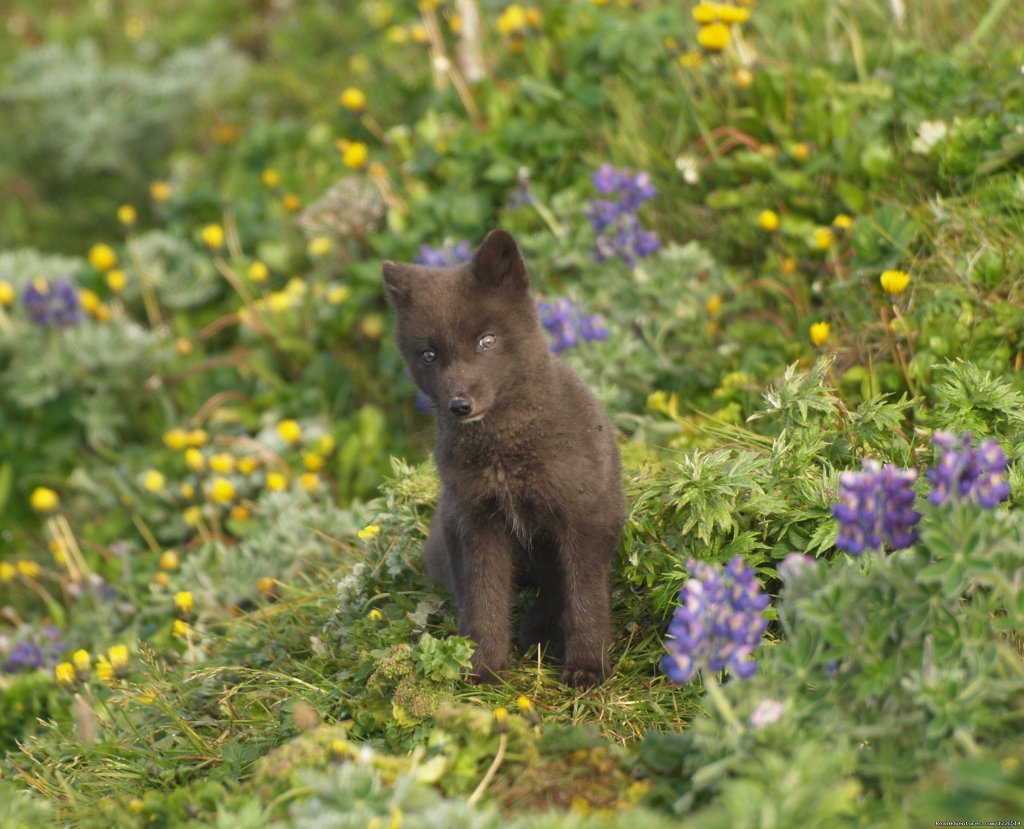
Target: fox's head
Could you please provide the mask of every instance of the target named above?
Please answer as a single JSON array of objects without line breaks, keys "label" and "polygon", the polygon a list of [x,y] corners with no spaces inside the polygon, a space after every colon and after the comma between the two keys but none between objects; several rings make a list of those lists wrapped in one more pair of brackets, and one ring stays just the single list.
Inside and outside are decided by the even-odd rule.
[{"label": "fox's head", "polygon": [[514,238],[504,230],[491,231],[468,263],[453,267],[431,267],[388,261],[383,263],[383,279],[396,309],[396,341],[417,386],[431,400],[440,418],[449,416],[465,423],[482,419],[550,356],[530,289],[525,263]]}]

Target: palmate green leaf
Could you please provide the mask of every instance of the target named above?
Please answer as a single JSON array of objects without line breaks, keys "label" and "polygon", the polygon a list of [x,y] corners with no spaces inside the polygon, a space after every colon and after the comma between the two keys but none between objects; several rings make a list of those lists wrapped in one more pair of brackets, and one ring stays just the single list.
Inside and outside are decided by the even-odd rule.
[{"label": "palmate green leaf", "polygon": [[808,372],[798,372],[796,363],[788,366],[780,383],[769,388],[763,395],[766,408],[749,416],[748,421],[766,418],[779,423],[781,429],[792,429],[833,421],[838,411],[837,402],[830,386],[824,378],[832,363],[831,358],[819,360]]},{"label": "palmate green leaf", "polygon": [[970,361],[959,359],[934,368],[938,377],[931,391],[937,404],[928,419],[932,428],[961,433],[969,430],[977,436],[996,434],[1019,436],[1024,429],[1024,394],[1010,382],[983,370]]},{"label": "palmate green leaf", "polygon": [[726,534],[735,532],[739,527],[734,515],[741,513],[756,513],[766,507],[770,500],[762,486],[768,464],[767,460],[752,452],[734,453],[728,450],[696,451],[677,462],[675,479],[669,488],[670,503],[682,519],[680,530],[684,536],[692,532],[707,544],[716,532]]}]

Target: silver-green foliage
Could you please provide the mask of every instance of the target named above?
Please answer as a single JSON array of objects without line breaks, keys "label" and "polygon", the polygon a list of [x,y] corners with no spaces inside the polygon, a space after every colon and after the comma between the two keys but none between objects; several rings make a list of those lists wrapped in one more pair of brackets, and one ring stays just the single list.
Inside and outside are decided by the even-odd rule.
[{"label": "silver-green foliage", "polygon": [[201,47],[185,49],[151,65],[111,65],[105,61],[97,43],[88,40],[70,48],[56,43],[21,52],[9,67],[7,84],[0,90],[0,100],[7,110],[18,139],[13,144],[24,159],[43,159],[63,176],[116,171],[137,174],[146,161],[167,150],[191,130],[200,115],[239,91],[247,81],[248,61],[223,40],[215,40]]}]

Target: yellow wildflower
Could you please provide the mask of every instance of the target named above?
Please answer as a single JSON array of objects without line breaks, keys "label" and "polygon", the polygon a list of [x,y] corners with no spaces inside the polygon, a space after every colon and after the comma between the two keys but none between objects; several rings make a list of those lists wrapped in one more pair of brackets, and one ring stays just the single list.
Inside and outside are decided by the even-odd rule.
[{"label": "yellow wildflower", "polygon": [[744,67],[740,67],[734,74],[734,81],[737,87],[742,90],[748,89],[754,83],[754,75],[752,71]]},{"label": "yellow wildflower", "polygon": [[235,470],[236,462],[234,456],[226,452],[213,454],[209,459],[209,466],[212,471],[223,474],[230,474]]},{"label": "yellow wildflower", "polygon": [[189,356],[193,351],[193,346],[192,341],[185,337],[178,337],[175,342],[175,350],[178,355],[184,357]]},{"label": "yellow wildflower", "polygon": [[36,512],[43,513],[50,513],[57,509],[60,503],[59,497],[56,491],[47,487],[38,487],[30,494],[30,505]]},{"label": "yellow wildflower", "polygon": [[205,445],[208,441],[209,437],[207,432],[202,429],[194,429],[188,432],[188,444],[196,447]]},{"label": "yellow wildflower", "polygon": [[236,495],[236,491],[234,486],[227,478],[217,476],[211,482],[209,493],[211,498],[215,502],[225,504],[229,503],[235,499]]},{"label": "yellow wildflower", "polygon": [[275,578],[269,576],[259,577],[256,583],[257,590],[264,595],[271,594],[275,591],[277,583]]},{"label": "yellow wildflower", "polygon": [[494,731],[499,734],[508,730],[508,712],[506,708],[502,707],[497,707],[493,713],[493,719]]},{"label": "yellow wildflower", "polygon": [[105,281],[108,287],[113,293],[118,294],[124,290],[127,280],[124,271],[119,269],[113,269],[108,272],[105,277]]},{"label": "yellow wildflower", "polygon": [[324,434],[318,440],[316,446],[318,453],[323,456],[328,456],[333,452],[336,446],[336,442],[334,436],[330,434]]},{"label": "yellow wildflower", "polygon": [[180,591],[174,595],[173,600],[174,606],[181,614],[186,615],[190,614],[194,605],[194,600],[190,591]]},{"label": "yellow wildflower", "polygon": [[542,24],[542,15],[539,9],[532,7],[526,9],[525,14],[527,23],[531,28],[540,29]]},{"label": "yellow wildflower", "polygon": [[183,498],[190,500],[195,497],[195,487],[190,483],[182,483],[179,489]]},{"label": "yellow wildflower", "polygon": [[848,214],[840,213],[832,220],[832,227],[843,233],[848,233],[853,229],[854,223],[853,219]]},{"label": "yellow wildflower", "polygon": [[172,194],[170,186],[165,181],[159,180],[151,183],[149,188],[150,194],[154,201],[161,203],[169,200]]},{"label": "yellow wildflower", "polygon": [[277,472],[268,472],[266,476],[266,486],[269,491],[285,491],[288,487],[288,480],[284,474]]},{"label": "yellow wildflower", "polygon": [[780,264],[780,272],[785,275],[791,275],[797,272],[798,266],[797,260],[793,257],[785,257]]},{"label": "yellow wildflower", "polygon": [[910,280],[910,275],[906,272],[901,270],[891,269],[883,272],[880,276],[880,284],[885,292],[891,295],[897,295],[905,291],[909,284]]},{"label": "yellow wildflower", "polygon": [[129,651],[126,645],[120,644],[109,647],[107,654],[110,664],[115,673],[119,672],[127,667],[129,659]]},{"label": "yellow wildflower", "polygon": [[694,21],[701,25],[705,25],[713,23],[718,19],[718,8],[715,4],[709,3],[700,3],[692,9],[691,13]]},{"label": "yellow wildflower", "polygon": [[87,674],[91,669],[92,663],[91,656],[87,650],[83,649],[79,649],[72,655],[72,661],[76,672],[81,675]]},{"label": "yellow wildflower", "polygon": [[234,521],[243,522],[247,520],[251,517],[251,511],[246,507],[240,504],[232,507],[230,511],[230,516]]},{"label": "yellow wildflower", "polygon": [[9,582],[13,580],[17,574],[17,567],[6,561],[0,561],[0,581]]},{"label": "yellow wildflower", "polygon": [[174,428],[164,433],[162,437],[164,445],[173,450],[180,450],[184,448],[188,445],[188,434],[184,429],[178,428]]},{"label": "yellow wildflower", "polygon": [[382,529],[380,525],[376,524],[370,524],[359,530],[357,534],[361,541],[369,541],[379,536]]},{"label": "yellow wildflower", "polygon": [[835,236],[832,230],[826,227],[819,227],[814,230],[813,235],[813,246],[819,250],[827,250],[832,247],[835,241]]},{"label": "yellow wildflower", "polygon": [[[89,289],[84,289],[79,292],[78,296],[81,307],[90,315],[94,315],[102,303],[99,295]],[[3,298],[0,298],[1,303]]]},{"label": "yellow wildflower", "polygon": [[448,25],[452,33],[456,35],[460,35],[463,28],[463,22],[461,16],[455,12],[450,12],[447,16]]},{"label": "yellow wildflower", "polygon": [[339,97],[339,101],[342,106],[352,111],[359,111],[365,108],[367,99],[365,93],[357,87],[349,87],[343,90]]},{"label": "yellow wildflower", "polygon": [[210,224],[202,228],[201,233],[201,238],[205,245],[213,251],[217,251],[224,245],[224,231],[221,225],[217,224]]},{"label": "yellow wildflower", "polygon": [[124,226],[133,226],[137,220],[137,213],[135,207],[129,204],[123,204],[117,210],[117,218]]},{"label": "yellow wildflower", "polygon": [[287,443],[293,445],[298,444],[302,438],[302,430],[300,424],[293,419],[286,419],[278,423],[276,429],[278,436]]},{"label": "yellow wildflower", "polygon": [[348,286],[342,285],[337,285],[331,287],[328,291],[326,297],[329,303],[334,304],[339,304],[347,299],[350,294],[350,290]]},{"label": "yellow wildflower", "polygon": [[115,678],[115,673],[112,666],[105,656],[99,655],[95,667],[96,678],[105,684],[112,684]]},{"label": "yellow wildflower", "polygon": [[194,505],[185,509],[182,514],[182,518],[185,523],[190,526],[197,527],[202,522],[203,514],[202,510],[198,505]]},{"label": "yellow wildflower", "polygon": [[750,10],[726,4],[724,5],[718,5],[716,9],[718,18],[721,22],[729,25],[746,23],[750,17]]},{"label": "yellow wildflower", "polygon": [[824,321],[820,321],[810,325],[810,338],[815,347],[820,346],[826,342],[830,335],[830,324]]},{"label": "yellow wildflower", "polygon": [[731,39],[731,34],[729,28],[721,22],[706,24],[700,28],[697,35],[697,41],[701,47],[710,52],[717,52],[721,51],[727,47]]},{"label": "yellow wildflower", "polygon": [[74,666],[68,662],[61,662],[56,665],[54,670],[55,678],[58,684],[68,686],[73,685],[77,680]]},{"label": "yellow wildflower", "polygon": [[259,465],[259,459],[253,456],[244,456],[238,459],[237,466],[237,471],[243,475],[249,475],[257,469]]},{"label": "yellow wildflower", "polygon": [[300,199],[293,193],[286,193],[282,198],[282,205],[290,212],[298,212],[302,207]]},{"label": "yellow wildflower", "polygon": [[388,28],[385,33],[386,38],[391,44],[400,45],[407,43],[409,38],[408,33],[404,27],[397,25],[395,25]]},{"label": "yellow wildflower", "polygon": [[162,490],[166,482],[165,476],[159,470],[151,469],[144,474],[143,481],[143,485],[145,489],[152,492],[156,492]]},{"label": "yellow wildflower", "polygon": [[116,266],[118,261],[118,257],[116,253],[109,245],[98,243],[92,246],[89,251],[88,258],[91,265],[96,269],[102,271],[108,271]]},{"label": "yellow wildflower", "polygon": [[375,621],[375,622],[383,620],[383,614],[378,608],[374,608],[369,612],[368,617],[371,621]]},{"label": "yellow wildflower", "polygon": [[187,622],[181,619],[175,619],[173,625],[173,635],[179,638],[189,638],[191,634],[191,629]]},{"label": "yellow wildflower", "polygon": [[20,575],[28,579],[37,579],[40,573],[40,567],[37,562],[29,560],[20,560],[15,564]]},{"label": "yellow wildflower", "polygon": [[506,36],[524,30],[528,24],[528,20],[526,11],[519,3],[514,3],[506,8],[499,16],[497,20],[496,27],[499,34]]},{"label": "yellow wildflower", "polygon": [[155,573],[152,579],[152,583],[157,587],[161,589],[166,589],[170,583],[170,577],[166,572],[160,571]]},{"label": "yellow wildflower", "polygon": [[15,293],[12,284],[5,280],[0,280],[0,307],[12,307],[15,297]]},{"label": "yellow wildflower", "polygon": [[804,161],[809,157],[810,151],[809,147],[806,143],[798,142],[791,147],[791,154],[796,161]]},{"label": "yellow wildflower", "polygon": [[261,178],[262,181],[265,186],[270,189],[275,189],[281,184],[281,177],[280,172],[273,168],[267,168],[262,171]]},{"label": "yellow wildflower", "polygon": [[269,277],[269,269],[267,265],[261,261],[258,260],[251,263],[246,270],[246,274],[249,279],[257,284],[261,284],[267,281]]},{"label": "yellow wildflower", "polygon": [[714,294],[706,301],[706,309],[709,315],[713,316],[717,316],[720,312],[722,305],[722,299],[720,295]]},{"label": "yellow wildflower", "polygon": [[205,458],[200,450],[194,447],[191,447],[185,451],[185,463],[189,470],[195,473],[201,473],[205,468],[206,462]]},{"label": "yellow wildflower", "polygon": [[329,253],[333,246],[333,243],[330,237],[318,236],[310,240],[307,247],[309,254],[314,257],[321,257]]},{"label": "yellow wildflower", "polygon": [[343,152],[343,162],[348,168],[357,169],[364,167],[368,159],[368,149],[365,143],[357,141],[353,141],[348,143]]},{"label": "yellow wildflower", "polygon": [[324,458],[314,452],[305,452],[303,455],[303,462],[306,469],[311,472],[317,472],[322,470],[325,464]]},{"label": "yellow wildflower", "polygon": [[162,570],[171,571],[178,569],[180,562],[178,554],[173,550],[167,550],[161,554],[159,561],[159,566]]},{"label": "yellow wildflower", "polygon": [[758,217],[758,225],[765,231],[771,233],[777,231],[780,225],[780,219],[777,213],[771,210],[768,209],[761,211]]},{"label": "yellow wildflower", "polygon": [[305,492],[312,492],[316,490],[320,483],[320,479],[315,472],[307,472],[300,475],[299,479],[300,485]]}]

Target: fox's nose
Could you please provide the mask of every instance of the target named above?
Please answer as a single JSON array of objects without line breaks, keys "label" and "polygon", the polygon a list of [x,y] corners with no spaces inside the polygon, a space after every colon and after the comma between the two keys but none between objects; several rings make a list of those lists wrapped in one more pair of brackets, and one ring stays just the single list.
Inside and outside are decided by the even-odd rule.
[{"label": "fox's nose", "polygon": [[465,395],[458,395],[449,400],[449,409],[451,413],[457,417],[465,417],[471,413],[473,406],[473,402],[471,398]]}]

